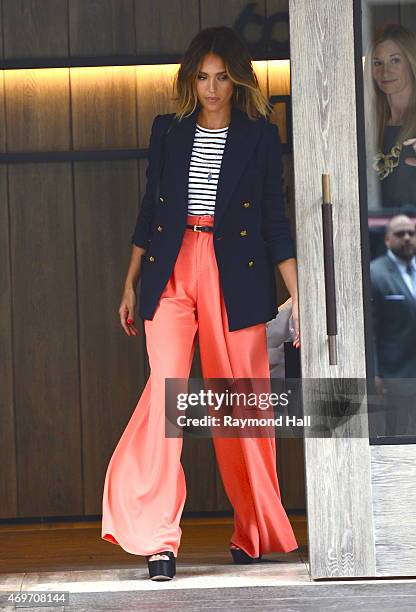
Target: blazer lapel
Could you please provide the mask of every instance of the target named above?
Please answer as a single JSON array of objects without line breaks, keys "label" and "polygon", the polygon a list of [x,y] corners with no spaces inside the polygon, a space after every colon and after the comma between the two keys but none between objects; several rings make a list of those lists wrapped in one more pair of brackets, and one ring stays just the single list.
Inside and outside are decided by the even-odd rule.
[{"label": "blazer lapel", "polygon": [[400,271],[394,262],[390,258],[387,254],[385,256],[387,260],[389,269],[391,282],[393,287],[397,287],[397,291],[400,291],[405,294],[408,298],[414,302],[416,301],[413,295],[404,280]]},{"label": "blazer lapel", "polygon": [[260,136],[259,122],[252,120],[244,113],[237,109],[233,108],[226,143],[224,149],[217,189],[214,222],[214,233],[218,228],[222,217],[232,194],[251,156]]},{"label": "blazer lapel", "polygon": [[167,137],[167,142],[171,151],[171,157],[174,161],[172,166],[174,174],[172,182],[177,200],[178,204],[183,203],[183,210],[186,215],[188,203],[188,177],[197,118],[198,110],[196,109],[191,115],[175,123],[171,131]]},{"label": "blazer lapel", "polygon": [[[216,231],[232,194],[253,152],[261,133],[259,122],[249,119],[247,115],[237,109],[233,108],[221,165],[217,189],[214,222],[214,232]],[[197,108],[190,116],[175,124],[167,137],[167,141],[170,151],[170,157],[174,160],[172,182],[178,203],[183,203],[183,212],[185,217],[188,205],[188,177],[197,118],[199,109]]]}]

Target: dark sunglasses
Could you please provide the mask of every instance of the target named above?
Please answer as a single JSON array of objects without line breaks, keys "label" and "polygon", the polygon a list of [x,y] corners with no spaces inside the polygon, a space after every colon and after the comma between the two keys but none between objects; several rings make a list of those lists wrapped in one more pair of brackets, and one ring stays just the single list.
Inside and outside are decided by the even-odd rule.
[{"label": "dark sunglasses", "polygon": [[413,237],[415,234],[415,230],[400,230],[393,232],[394,236],[399,238],[403,238],[407,233],[410,237]]}]

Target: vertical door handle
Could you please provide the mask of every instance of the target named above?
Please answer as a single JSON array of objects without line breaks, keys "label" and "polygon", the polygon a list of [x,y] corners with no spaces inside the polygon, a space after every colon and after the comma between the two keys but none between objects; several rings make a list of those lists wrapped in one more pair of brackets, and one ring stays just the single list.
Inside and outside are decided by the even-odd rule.
[{"label": "vertical door handle", "polygon": [[322,209],[323,239],[324,265],[325,287],[326,312],[326,316],[329,356],[329,365],[337,365],[337,317],[336,298],[335,277],[334,258],[333,235],[333,226],[332,209],[329,174],[322,174],[322,181],[323,198]]}]

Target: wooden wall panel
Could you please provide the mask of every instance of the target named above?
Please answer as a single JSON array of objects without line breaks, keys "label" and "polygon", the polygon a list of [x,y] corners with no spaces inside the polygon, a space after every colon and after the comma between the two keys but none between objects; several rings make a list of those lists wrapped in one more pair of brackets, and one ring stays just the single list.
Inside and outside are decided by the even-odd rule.
[{"label": "wooden wall panel", "polygon": [[269,91],[270,95],[290,95],[290,60],[273,60],[268,62],[268,71]]},{"label": "wooden wall panel", "polygon": [[70,0],[69,6],[70,52],[71,56],[82,56],[134,54],[135,48],[134,0]]},{"label": "wooden wall panel", "polygon": [[260,88],[262,92],[267,98],[269,97],[268,78],[268,68],[267,61],[254,61],[253,64],[254,70],[258,80]]},{"label": "wooden wall panel", "polygon": [[105,471],[112,452],[136,404],[144,384],[143,358],[145,349],[143,333],[135,337],[127,337],[120,324],[118,312],[123,289],[124,279],[131,253],[130,237],[137,213],[138,185],[138,170],[136,160],[120,162],[74,163],[76,235],[80,335],[79,340],[80,356],[82,422],[82,451],[84,471],[84,494],[86,515],[101,513],[101,502]]},{"label": "wooden wall panel", "polygon": [[[28,374],[28,355],[22,360],[25,339],[19,331],[15,367],[26,375],[25,387],[20,384],[18,402],[18,453],[26,443],[29,428],[41,427],[18,463],[18,488],[24,503],[18,509],[18,515],[100,513],[104,473],[109,457],[136,404],[149,372],[143,332],[141,338],[127,338],[119,325],[117,312],[131,247],[130,240],[136,218],[140,191],[144,190],[145,162],[74,163],[73,173],[67,164],[11,166],[15,242],[20,228],[35,227],[36,254],[42,242],[41,231],[51,232],[45,217],[57,215],[58,233],[49,240],[38,261],[47,279],[32,271],[22,273],[14,291],[21,304],[26,274],[30,275],[29,289],[32,300],[36,300],[35,278],[44,293],[39,301],[63,297],[62,316],[74,317],[74,299],[79,313],[80,336],[72,334],[73,346],[65,333],[62,358],[45,364],[48,354],[55,355],[55,335],[49,332],[48,345],[42,347],[40,366]],[[174,111],[171,86],[177,66],[5,71],[5,95],[0,102],[0,151],[8,135],[8,151],[51,150],[148,146],[151,125],[154,115]],[[182,53],[201,26],[232,24],[249,2],[234,0],[221,3],[210,0],[180,0],[170,3],[158,0],[3,0],[6,57],[60,57],[70,55],[113,55],[133,53],[166,54]],[[187,439],[182,457],[188,481],[187,512],[231,509],[219,477],[211,441]],[[61,259],[56,250],[65,243],[64,278],[71,278],[71,292],[42,258]],[[55,432],[74,460],[70,466],[66,457],[59,457],[57,471],[52,462],[46,467],[46,455],[57,453]],[[68,430],[63,429],[68,409],[57,404],[56,397],[69,380],[73,383],[66,397],[73,410]],[[47,336],[41,308],[37,311],[28,340],[31,346],[41,334]],[[60,388],[41,389],[39,379],[49,372],[58,378],[65,372]],[[25,270],[30,250],[19,254],[13,242],[12,270]],[[267,0],[254,9],[262,17],[279,9],[280,0]],[[287,479],[290,498],[293,467],[291,454],[290,471],[278,453],[282,483]],[[24,484],[31,475],[30,456],[35,455],[35,467],[44,471],[27,491]],[[256,71],[263,91],[267,94],[268,76],[265,64],[256,63]],[[254,41],[261,31],[258,25],[250,23],[244,33]],[[73,179],[75,188],[75,221],[68,219]],[[42,506],[39,497],[45,482],[49,492]],[[74,358],[81,375],[73,382]],[[23,408],[29,406],[28,425],[23,422]],[[192,375],[201,375],[197,355]],[[81,415],[77,421],[80,408],[74,397],[80,391]],[[69,477],[66,487],[61,475],[66,469]],[[51,413],[53,409],[60,410],[54,423]],[[72,252],[75,270],[68,263]],[[37,454],[37,446],[45,445],[45,450]],[[47,412],[38,415],[40,404]],[[7,112],[2,121],[2,104]],[[75,475],[82,462],[82,474]],[[43,308],[45,317],[51,306]],[[13,494],[7,500],[14,504]]]},{"label": "wooden wall panel", "polygon": [[81,461],[79,372],[78,367],[77,290],[74,245],[74,227],[71,172],[69,164],[51,164],[19,165],[9,166],[9,189],[10,197],[13,325],[18,494],[18,517],[83,514]]},{"label": "wooden wall panel", "polygon": [[[275,60],[268,63],[268,74],[269,96],[280,95],[290,96],[290,64],[289,60]],[[286,108],[286,104],[283,102],[277,102],[275,104],[269,120],[279,126],[279,132],[282,143],[287,143],[289,136],[289,127],[286,120],[287,115]],[[288,103],[290,105],[290,99]]]},{"label": "wooden wall panel", "polygon": [[135,0],[136,26],[136,53],[160,54],[164,53],[171,54],[182,54],[188,46],[191,40],[199,32],[199,0],[176,0],[172,3],[165,0]]},{"label": "wooden wall panel", "polygon": [[69,70],[65,68],[57,69],[15,70],[4,70],[5,80],[5,97],[8,147],[8,151],[29,151],[66,150],[70,148],[69,78]]},{"label": "wooden wall panel", "polygon": [[138,132],[138,141],[141,148],[148,147],[150,137],[150,133],[153,120],[156,115],[174,112],[176,107],[173,97],[172,87],[175,73],[177,72],[179,65],[151,66],[144,66],[136,66],[137,100]]},{"label": "wooden wall panel", "polygon": [[136,132],[136,114],[135,67],[130,65],[121,67],[75,68],[71,69],[71,83],[73,135],[73,145],[75,149],[136,147],[137,143]]},{"label": "wooden wall panel", "polygon": [[230,510],[231,506],[229,503],[223,490],[218,470],[214,451],[211,438],[194,438],[185,436],[181,460],[185,471],[187,490],[187,496],[184,508],[184,512],[206,512],[226,510]]},{"label": "wooden wall panel", "polygon": [[2,0],[3,4],[5,58],[60,57],[66,57],[68,53],[68,0]]},{"label": "wooden wall panel", "polygon": [[3,164],[0,168],[0,260],[2,264],[0,268],[0,406],[0,463],[1,467],[0,488],[0,518],[5,518],[16,515],[17,511],[15,425],[13,383],[13,370],[12,313],[11,287],[12,281],[10,270],[9,216],[7,190],[7,167]]},{"label": "wooden wall panel", "polygon": [[[227,3],[220,0],[200,0],[201,8],[201,29],[217,26],[226,26],[233,27],[237,19],[250,3],[245,0],[227,0]],[[262,25],[251,22],[244,31],[244,37],[249,41],[253,41],[262,35]],[[254,7],[254,13],[262,17],[265,16],[264,4],[257,2]]]},{"label": "wooden wall panel", "polygon": [[305,488],[304,457],[303,439],[276,438],[277,470],[283,505],[287,511],[294,510],[306,510]]},{"label": "wooden wall panel", "polygon": [[6,149],[6,128],[5,105],[5,90],[4,75],[5,71],[0,71],[0,152],[4,152]]},{"label": "wooden wall panel", "polygon": [[[4,95],[4,71],[0,71],[0,152],[4,152],[6,144],[5,142],[6,138],[5,108]],[[3,14],[2,7],[0,1],[0,59],[3,59],[4,54],[3,53],[4,49],[3,48],[4,39],[3,38]]]}]

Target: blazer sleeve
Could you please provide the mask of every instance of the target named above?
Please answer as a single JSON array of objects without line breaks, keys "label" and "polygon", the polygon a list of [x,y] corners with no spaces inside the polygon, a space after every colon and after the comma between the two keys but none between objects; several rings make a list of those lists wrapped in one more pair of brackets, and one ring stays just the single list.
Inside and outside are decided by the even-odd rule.
[{"label": "blazer sleeve", "polygon": [[263,193],[262,206],[262,232],[274,265],[289,258],[296,257],[296,251],[293,239],[291,233],[290,224],[284,209],[284,201],[282,185],[283,181],[283,169],[281,145],[278,129],[276,125],[267,123],[266,128],[267,156],[265,181]]},{"label": "blazer sleeve", "polygon": [[163,132],[161,124],[161,115],[157,115],[154,120],[152,125],[151,132],[148,155],[148,164],[146,172],[146,188],[138,214],[133,235],[131,237],[131,243],[143,248],[147,248],[151,230],[151,224],[154,212],[155,193],[158,176],[160,160]]}]

